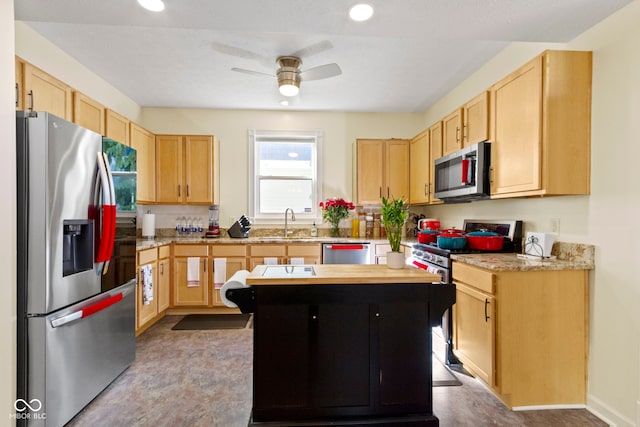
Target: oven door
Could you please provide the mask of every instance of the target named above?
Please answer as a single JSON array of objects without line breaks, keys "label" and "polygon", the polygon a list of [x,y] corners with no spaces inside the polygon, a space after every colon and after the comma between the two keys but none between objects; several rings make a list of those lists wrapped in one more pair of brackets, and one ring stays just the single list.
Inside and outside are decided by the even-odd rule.
[{"label": "oven door", "polygon": [[441,283],[450,283],[451,277],[448,269],[430,263],[416,258],[412,256],[409,265],[424,270],[431,273],[440,275],[441,279]]}]

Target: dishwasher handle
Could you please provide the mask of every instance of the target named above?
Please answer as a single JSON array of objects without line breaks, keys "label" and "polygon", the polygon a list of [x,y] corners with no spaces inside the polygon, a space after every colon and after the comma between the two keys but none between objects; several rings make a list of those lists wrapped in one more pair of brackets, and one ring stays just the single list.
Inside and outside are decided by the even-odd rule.
[{"label": "dishwasher handle", "polygon": [[336,244],[332,245],[325,245],[326,248],[332,250],[364,250],[366,249],[365,245],[361,244]]}]

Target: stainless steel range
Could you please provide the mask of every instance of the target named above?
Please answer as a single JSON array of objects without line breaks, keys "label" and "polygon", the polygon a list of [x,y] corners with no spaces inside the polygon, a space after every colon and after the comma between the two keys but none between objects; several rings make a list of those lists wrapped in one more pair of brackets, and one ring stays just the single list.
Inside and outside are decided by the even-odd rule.
[{"label": "stainless steel range", "polygon": [[[412,248],[412,255],[409,262],[416,267],[441,276],[442,283],[452,283],[452,254],[485,253],[493,251],[474,251],[466,249],[454,250],[440,248],[434,244],[427,244],[415,243]],[[522,221],[514,220],[468,220],[463,221],[463,231],[467,233],[477,231],[491,231],[505,237],[503,248],[500,252],[521,252],[522,236]],[[448,364],[454,364],[459,363],[452,351],[452,317],[451,310],[446,310],[443,316],[441,331],[434,331],[434,339],[442,338],[445,349],[444,361]]]}]

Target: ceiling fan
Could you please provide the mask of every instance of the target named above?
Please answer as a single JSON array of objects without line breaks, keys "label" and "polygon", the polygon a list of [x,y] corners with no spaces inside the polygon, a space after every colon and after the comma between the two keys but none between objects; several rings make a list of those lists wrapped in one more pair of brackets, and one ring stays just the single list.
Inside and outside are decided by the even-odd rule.
[{"label": "ceiling fan", "polygon": [[299,56],[280,56],[275,60],[278,67],[275,75],[256,71],[238,68],[232,68],[233,71],[270,78],[277,77],[278,84],[280,93],[284,96],[292,97],[298,94],[301,81],[316,80],[324,79],[340,75],[342,72],[339,66],[335,63],[327,64],[318,66],[305,70],[300,69],[302,62]]}]

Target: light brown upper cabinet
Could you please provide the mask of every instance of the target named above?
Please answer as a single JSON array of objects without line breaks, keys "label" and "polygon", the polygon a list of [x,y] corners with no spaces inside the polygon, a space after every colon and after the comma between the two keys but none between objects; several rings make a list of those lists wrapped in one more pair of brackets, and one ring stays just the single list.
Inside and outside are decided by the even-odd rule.
[{"label": "light brown upper cabinet", "polygon": [[462,147],[462,138],[463,112],[461,108],[451,113],[442,119],[442,128],[443,140],[442,145],[443,155],[446,155],[461,149]]},{"label": "light brown upper cabinet", "polygon": [[78,91],[73,91],[73,122],[83,127],[91,130],[101,135],[105,135],[105,107],[101,104],[97,102]]},{"label": "light brown upper cabinet", "polygon": [[485,91],[468,102],[463,107],[463,119],[462,146],[466,147],[475,143],[485,141],[489,139],[489,122],[488,113],[489,109],[488,96],[488,92]]},{"label": "light brown upper cabinet", "polygon": [[105,136],[116,141],[129,146],[131,145],[130,138],[130,121],[125,117],[109,109],[105,109]]},{"label": "light brown upper cabinet", "polygon": [[421,204],[429,202],[430,171],[432,167],[430,158],[429,133],[427,129],[410,140],[410,189],[409,204]]},{"label": "light brown upper cabinet", "polygon": [[24,105],[23,101],[24,97],[23,84],[23,72],[24,62],[16,56],[15,63],[15,100],[16,110],[24,110]]},{"label": "light brown upper cabinet", "polygon": [[71,87],[36,67],[24,61],[23,68],[23,93],[22,108],[48,112],[70,121],[72,120],[72,91]]},{"label": "light brown upper cabinet", "polygon": [[375,140],[365,139],[358,139],[356,143],[357,171],[357,205],[381,205],[381,197],[409,198],[409,141],[401,139]]},{"label": "light brown upper cabinet", "polygon": [[155,136],[149,131],[134,123],[130,123],[130,135],[131,147],[136,150],[137,175],[136,192],[136,198],[138,203],[154,203],[156,199],[156,153]]},{"label": "light brown upper cabinet", "polygon": [[443,202],[439,199],[435,198],[434,194],[435,190],[435,174],[434,161],[443,156],[442,145],[442,134],[443,136],[442,127],[442,122],[440,120],[429,128],[430,151],[429,188],[429,200],[431,204]]},{"label": "light brown upper cabinet", "polygon": [[546,51],[491,87],[490,92],[490,102],[492,174],[491,191],[492,198],[576,194],[590,194],[590,137],[592,56],[591,52],[565,51]]},{"label": "light brown upper cabinet", "polygon": [[174,135],[156,135],[156,202],[164,203],[214,204],[214,136],[192,135],[188,136]]}]

